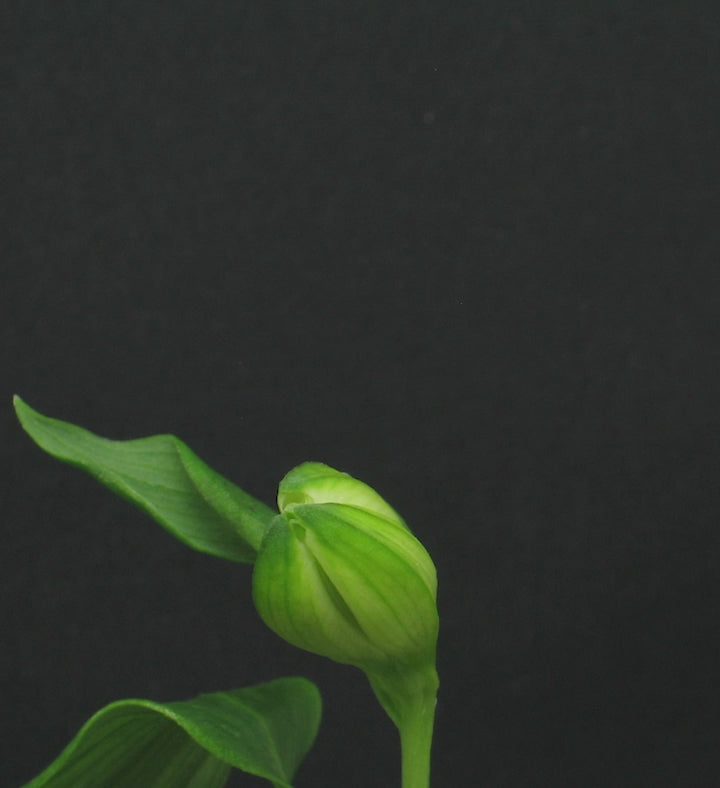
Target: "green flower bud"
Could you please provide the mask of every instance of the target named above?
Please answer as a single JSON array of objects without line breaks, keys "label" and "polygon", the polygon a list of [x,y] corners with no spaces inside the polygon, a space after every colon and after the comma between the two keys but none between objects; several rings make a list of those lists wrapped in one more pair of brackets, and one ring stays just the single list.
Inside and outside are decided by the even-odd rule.
[{"label": "green flower bud", "polygon": [[372,488],[349,476],[320,463],[306,463],[292,470],[279,485],[278,502],[280,512],[267,530],[254,567],[253,594],[256,607],[264,622],[285,640],[301,648],[363,669],[371,678],[434,671],[438,625],[436,572],[431,558],[400,517]]}]

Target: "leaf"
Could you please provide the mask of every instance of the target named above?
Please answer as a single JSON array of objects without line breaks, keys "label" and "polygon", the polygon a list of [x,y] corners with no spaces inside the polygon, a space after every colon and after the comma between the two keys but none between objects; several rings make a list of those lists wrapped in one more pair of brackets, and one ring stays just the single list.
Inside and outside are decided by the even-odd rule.
[{"label": "leaf", "polygon": [[231,560],[249,563],[254,562],[266,528],[276,512],[211,469],[180,440],[172,435],[160,435],[128,441],[115,441],[103,438],[75,425],[47,417],[35,411],[16,396],[14,402],[17,415],[23,427],[38,445],[53,456],[85,471],[115,492],[138,506],[179,539],[197,550]]},{"label": "leaf", "polygon": [[167,703],[133,699],[111,703],[92,716],[56,760],[22,788],[223,788],[232,766],[270,781],[277,787],[289,788],[297,768],[315,740],[321,717],[321,701],[319,692],[313,683],[303,678],[289,677],[242,689],[201,695],[191,700]]}]

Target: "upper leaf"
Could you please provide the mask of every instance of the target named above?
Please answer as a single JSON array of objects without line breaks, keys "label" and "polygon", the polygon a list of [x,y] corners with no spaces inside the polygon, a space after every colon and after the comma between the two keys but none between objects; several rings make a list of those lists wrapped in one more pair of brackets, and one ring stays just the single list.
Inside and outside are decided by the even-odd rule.
[{"label": "upper leaf", "polygon": [[276,786],[288,788],[301,761],[314,742],[321,716],[321,702],[319,693],[313,682],[293,676],[247,688],[202,695],[188,701],[165,703],[132,699],[111,703],[93,715],[54,762],[23,788],[223,788],[232,766],[270,781]]},{"label": "upper leaf", "polygon": [[77,426],[39,414],[16,396],[14,402],[17,415],[23,427],[40,447],[57,458],[82,469],[118,494],[136,504],[179,539],[197,550],[235,561],[250,563],[254,562],[266,528],[275,514],[268,506],[249,495],[206,465],[187,445],[173,435],[160,435],[128,441],[107,440]]}]

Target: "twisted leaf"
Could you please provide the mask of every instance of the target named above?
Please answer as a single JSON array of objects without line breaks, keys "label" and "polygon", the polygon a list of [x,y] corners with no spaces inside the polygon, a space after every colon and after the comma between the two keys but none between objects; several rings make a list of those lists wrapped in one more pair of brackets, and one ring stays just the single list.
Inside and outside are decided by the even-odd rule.
[{"label": "twisted leaf", "polygon": [[197,550],[231,560],[248,563],[254,562],[265,530],[275,512],[211,469],[180,440],[172,435],[160,435],[128,441],[114,441],[97,436],[83,428],[39,414],[16,396],[14,402],[17,415],[23,427],[38,445],[54,457],[80,468],[117,493],[142,509],[180,540]]}]

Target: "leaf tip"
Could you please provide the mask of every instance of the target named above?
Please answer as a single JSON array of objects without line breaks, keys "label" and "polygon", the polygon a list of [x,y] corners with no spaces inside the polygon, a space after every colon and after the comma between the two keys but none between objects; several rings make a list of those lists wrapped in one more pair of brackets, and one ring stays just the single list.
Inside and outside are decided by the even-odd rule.
[{"label": "leaf tip", "polygon": [[13,396],[13,406],[17,417],[22,424],[24,424],[24,419],[31,411],[30,407],[21,399],[19,395],[15,394]]}]

